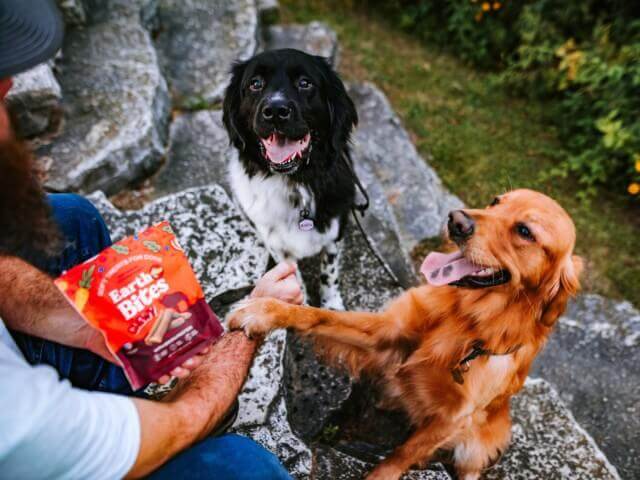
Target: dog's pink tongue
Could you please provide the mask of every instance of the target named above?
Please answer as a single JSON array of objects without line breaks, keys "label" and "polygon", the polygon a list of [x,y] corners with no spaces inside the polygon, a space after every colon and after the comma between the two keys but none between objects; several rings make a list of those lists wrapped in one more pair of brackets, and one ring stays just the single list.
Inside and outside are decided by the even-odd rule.
[{"label": "dog's pink tongue", "polygon": [[273,135],[267,139],[262,139],[269,160],[276,164],[280,164],[285,162],[291,158],[295,154],[304,150],[308,144],[308,138],[307,136],[302,139],[296,140],[292,140],[279,135]]},{"label": "dog's pink tongue", "polygon": [[425,259],[421,267],[420,271],[426,278],[428,283],[435,286],[440,286],[460,280],[462,278],[475,272],[478,268],[466,259],[460,250],[456,252],[449,254],[445,254],[437,252],[430,253]]}]

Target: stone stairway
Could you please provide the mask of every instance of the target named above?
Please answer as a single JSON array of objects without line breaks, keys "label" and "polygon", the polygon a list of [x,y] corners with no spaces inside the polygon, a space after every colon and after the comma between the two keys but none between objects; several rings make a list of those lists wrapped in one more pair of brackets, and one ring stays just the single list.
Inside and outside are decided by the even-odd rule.
[{"label": "stone stairway", "polygon": [[[207,294],[222,316],[230,303],[242,297],[267,268],[268,252],[228,195],[225,165],[238,153],[230,147],[221,120],[220,103],[231,63],[267,48],[294,47],[327,57],[337,66],[339,49],[335,33],[324,24],[269,25],[278,12],[275,0],[60,0],[68,29],[62,53],[53,66],[45,65],[19,77],[8,101],[21,115],[20,129],[34,140],[49,188],[87,193],[105,216],[116,240],[161,219],[170,219],[187,250]],[[629,305],[585,294],[568,311],[536,365],[522,392],[513,401],[513,443],[501,462],[483,476],[488,479],[619,479],[616,468],[627,478],[640,478],[637,447],[640,428],[639,388],[640,313]],[[358,479],[407,434],[406,419],[374,409],[368,385],[354,385],[344,376],[318,363],[308,344],[281,330],[270,335],[260,350],[240,398],[242,406],[234,430],[249,435],[277,454],[296,478]],[[369,83],[348,85],[361,119],[354,140],[354,156],[358,171],[372,198],[372,206],[363,224],[373,244],[406,284],[418,281],[409,256],[418,243],[438,235],[447,212],[463,203],[443,187],[437,175],[418,153],[383,93]],[[342,245],[340,290],[348,309],[377,309],[400,292],[351,226]],[[409,472],[407,479],[445,479],[451,476],[437,463],[425,470]],[[301,264],[311,293],[318,276],[317,261],[311,259]],[[112,204],[114,198],[137,209],[121,211]]]}]

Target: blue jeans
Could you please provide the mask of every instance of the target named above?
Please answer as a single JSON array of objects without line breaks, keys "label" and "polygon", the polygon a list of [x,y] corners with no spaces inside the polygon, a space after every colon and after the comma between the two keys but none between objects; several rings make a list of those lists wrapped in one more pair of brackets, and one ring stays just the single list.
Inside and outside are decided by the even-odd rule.
[{"label": "blue jeans", "polygon": [[[291,479],[274,455],[251,440],[237,435],[228,434],[218,437],[206,439],[179,454],[148,477],[158,479],[173,479],[178,478],[231,480],[268,479]],[[128,383],[121,368],[88,351],[65,346],[49,341],[12,331],[13,337],[27,360],[32,364],[47,364],[53,366],[62,378],[66,378],[76,387],[88,390],[130,395],[135,395]],[[112,244],[106,224],[95,207],[87,200],[77,195],[69,194],[53,194],[48,197],[54,217],[65,239],[64,249],[58,258],[43,258],[36,262],[40,268],[55,276],[91,257]]]}]

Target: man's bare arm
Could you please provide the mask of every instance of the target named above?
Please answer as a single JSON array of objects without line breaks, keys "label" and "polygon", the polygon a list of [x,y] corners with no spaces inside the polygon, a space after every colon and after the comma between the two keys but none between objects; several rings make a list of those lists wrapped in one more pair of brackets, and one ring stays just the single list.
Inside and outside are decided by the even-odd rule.
[{"label": "man's bare arm", "polygon": [[255,342],[248,340],[241,332],[231,332],[222,337],[212,348],[200,367],[194,371],[188,379],[183,382],[168,402],[156,402],[140,399],[134,399],[139,414],[141,425],[141,444],[138,456],[133,468],[128,474],[128,478],[136,478],[149,474],[177,454],[208,435],[221,420],[237,396],[244,382],[256,348]]},{"label": "man's bare arm", "polygon": [[[0,255],[0,312],[0,316],[10,329],[70,346],[94,349],[101,347],[87,344],[92,338],[97,338],[90,327],[72,307],[57,288],[50,277],[26,262],[16,257]],[[102,341],[102,351],[96,352],[111,358]]]}]

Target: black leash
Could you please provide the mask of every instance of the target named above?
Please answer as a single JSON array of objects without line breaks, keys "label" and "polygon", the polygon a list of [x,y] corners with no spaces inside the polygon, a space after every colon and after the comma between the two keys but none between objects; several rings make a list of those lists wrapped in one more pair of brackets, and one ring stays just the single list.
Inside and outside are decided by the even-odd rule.
[{"label": "black leash", "polygon": [[347,157],[343,155],[341,158],[347,167],[352,178],[357,187],[365,199],[364,203],[359,204],[355,203],[351,209],[352,215],[359,231],[363,238],[368,248],[379,264],[386,272],[393,283],[397,286],[403,289],[408,289],[408,286],[403,285],[391,269],[371,242],[369,237],[366,233],[356,212],[360,213],[363,218],[370,205],[370,199],[368,193],[362,184],[353,167]]}]

